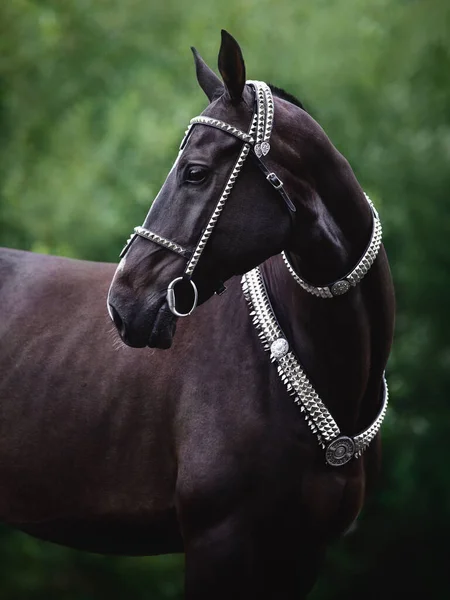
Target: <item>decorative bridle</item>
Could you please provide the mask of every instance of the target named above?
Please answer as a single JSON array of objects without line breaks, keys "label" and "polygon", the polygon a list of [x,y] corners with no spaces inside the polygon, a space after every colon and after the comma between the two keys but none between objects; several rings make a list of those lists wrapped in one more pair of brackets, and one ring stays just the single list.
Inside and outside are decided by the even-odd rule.
[{"label": "decorative bridle", "polygon": [[[387,410],[388,394],[386,379],[383,374],[383,398],[381,408],[374,422],[366,429],[354,436],[342,435],[339,427],[311,384],[289,345],[278,323],[268,295],[260,267],[256,267],[242,277],[243,293],[249,305],[252,318],[266,351],[270,352],[272,361],[277,363],[277,370],[289,393],[294,396],[294,401],[299,404],[309,426],[325,451],[326,462],[333,467],[345,464],[353,457],[359,457],[379,431]],[[266,166],[262,159],[269,153],[274,114],[273,98],[269,86],[263,82],[251,80],[247,82],[255,91],[255,108],[248,133],[220,120],[204,116],[198,116],[192,119],[180,145],[178,159],[183,151],[195,126],[202,125],[218,129],[239,139],[243,145],[218,202],[194,249],[190,250],[164,237],[141,226],[137,227],[119,256],[124,257],[136,237],[142,237],[184,257],[187,263],[183,274],[170,282],[167,291],[167,303],[172,313],[178,317],[186,317],[192,313],[198,302],[198,292],[192,276],[246,159],[251,154],[268,181],[281,196],[292,214],[297,210],[289,197],[280,178]],[[317,287],[304,280],[296,273],[283,250],[282,255],[285,265],[294,279],[305,291],[324,299],[342,295],[358,284],[369,270],[375,260],[381,245],[382,229],[379,216],[369,197],[365,195],[374,219],[371,238],[363,255],[355,267],[342,278],[323,286]],[[182,281],[189,281],[193,291],[193,304],[188,312],[180,313],[176,308],[176,285]],[[226,288],[221,284],[215,293],[222,293]]]},{"label": "decorative bridle", "polygon": [[[176,243],[141,226],[135,228],[134,233],[127,242],[120,256],[124,256],[137,236],[143,237],[180,255],[187,259],[187,264],[183,274],[175,279],[169,284],[167,292],[167,300],[170,310],[178,317],[185,317],[190,315],[197,306],[198,298],[198,292],[192,276],[202,254],[207,242],[211,235],[245,161],[251,151],[256,163],[263,173],[268,181],[281,196],[291,212],[295,212],[296,208],[284,189],[283,183],[274,172],[270,171],[263,162],[262,157],[267,155],[270,149],[270,140],[273,124],[274,107],[272,94],[268,85],[258,81],[248,81],[255,91],[255,99],[256,109],[253,115],[249,131],[244,132],[220,120],[204,116],[198,116],[192,119],[180,145],[178,159],[186,146],[194,127],[200,125],[213,127],[235,137],[244,143],[217,204],[194,250],[187,249]],[[188,312],[180,313],[176,308],[175,286],[183,280],[189,282],[193,290],[193,304]],[[225,289],[221,283],[217,292],[222,293]]]}]

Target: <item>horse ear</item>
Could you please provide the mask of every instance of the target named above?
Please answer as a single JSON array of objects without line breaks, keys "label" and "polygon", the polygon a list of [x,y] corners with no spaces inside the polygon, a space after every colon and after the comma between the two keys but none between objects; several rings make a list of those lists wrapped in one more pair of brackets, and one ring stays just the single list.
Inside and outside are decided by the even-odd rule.
[{"label": "horse ear", "polygon": [[237,104],[241,101],[246,79],[245,65],[240,47],[236,40],[226,31],[221,30],[222,39],[218,59],[218,67],[229,95],[233,104]]},{"label": "horse ear", "polygon": [[191,47],[194,57],[197,79],[200,86],[208,98],[210,102],[216,97],[222,95],[224,89],[222,81],[220,79],[205,62],[195,48]]}]

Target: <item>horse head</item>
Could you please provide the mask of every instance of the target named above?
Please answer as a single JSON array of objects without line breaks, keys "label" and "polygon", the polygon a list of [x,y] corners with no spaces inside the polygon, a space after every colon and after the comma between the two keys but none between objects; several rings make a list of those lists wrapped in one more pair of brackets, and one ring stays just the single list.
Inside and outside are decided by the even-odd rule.
[{"label": "horse head", "polygon": [[[124,342],[135,347],[170,347],[177,318],[168,305],[167,290],[171,282],[184,274],[186,267],[214,212],[243,150],[243,140],[215,127],[193,126],[143,224],[143,228],[178,246],[181,252],[170,252],[171,248],[134,234],[132,243],[118,266],[108,296],[108,309]],[[248,159],[232,180],[233,188],[190,278],[176,282],[176,311],[184,314],[192,306],[194,285],[198,295],[198,304],[205,303],[214,293],[223,290],[223,282],[235,275],[242,274],[288,246],[293,217],[273,185],[268,184],[265,175]],[[193,48],[198,81],[211,103],[201,115],[222,122],[242,132],[250,131],[255,99],[254,91],[246,83],[244,62],[239,45],[229,34],[223,31],[218,63],[223,81],[213,72]]]},{"label": "horse head", "polygon": [[[270,87],[261,82],[246,81],[245,66],[240,47],[231,35],[223,31],[218,63],[222,81],[193,49],[197,78],[210,103],[200,117],[193,118],[181,144],[178,156],[151,208],[142,227],[136,228],[126,247],[112,282],[108,297],[108,310],[124,342],[131,346],[170,348],[175,331],[177,317],[189,315],[195,307],[225,289],[223,283],[233,276],[243,274],[284,250],[310,259],[304,266],[306,276],[317,267],[324,278],[330,276],[350,260],[345,251],[345,236],[330,217],[326,223],[317,181],[327,185],[334,184],[334,194],[339,201],[339,193],[348,197],[348,181],[363,194],[344,158],[337,152],[321,128],[292,98],[276,89],[273,97]],[[365,203],[362,210],[367,228],[357,224],[358,242],[351,247],[358,255],[366,244],[371,222]],[[329,237],[333,252],[328,258],[324,242]],[[341,239],[343,252],[334,252]],[[340,191],[338,181],[347,183]],[[313,253],[319,242],[321,252]],[[341,177],[334,176],[337,171],[344,172]],[[329,174],[328,181],[323,174],[325,169]]]}]

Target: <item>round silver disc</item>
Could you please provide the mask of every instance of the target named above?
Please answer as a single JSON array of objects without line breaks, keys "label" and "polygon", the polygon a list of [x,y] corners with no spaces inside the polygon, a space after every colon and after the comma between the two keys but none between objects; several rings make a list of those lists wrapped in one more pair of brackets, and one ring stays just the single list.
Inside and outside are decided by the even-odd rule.
[{"label": "round silver disc", "polygon": [[346,436],[340,436],[331,442],[326,449],[326,462],[332,466],[340,466],[349,462],[355,453],[355,445],[353,440]]},{"label": "round silver disc", "polygon": [[271,356],[277,359],[281,358],[287,354],[289,350],[289,345],[286,339],[282,338],[279,338],[272,343],[270,348]]},{"label": "round silver disc", "polygon": [[350,284],[347,280],[342,280],[335,283],[331,286],[331,291],[334,296],[337,296],[345,294],[350,288]]}]

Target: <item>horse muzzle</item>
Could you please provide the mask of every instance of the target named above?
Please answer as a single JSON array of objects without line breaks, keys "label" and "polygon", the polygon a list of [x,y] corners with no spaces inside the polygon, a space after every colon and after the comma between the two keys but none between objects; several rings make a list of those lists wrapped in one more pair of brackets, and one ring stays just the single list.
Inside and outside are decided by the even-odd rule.
[{"label": "horse muzzle", "polygon": [[137,348],[149,347],[154,348],[167,349],[171,347],[176,328],[176,317],[170,310],[165,298],[163,297],[157,307],[145,310],[127,310],[122,308],[121,304],[116,298],[108,298],[108,311],[123,342],[130,347]]}]

